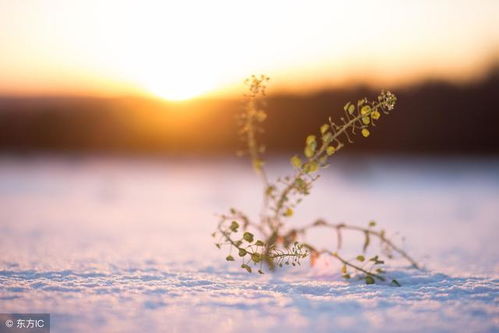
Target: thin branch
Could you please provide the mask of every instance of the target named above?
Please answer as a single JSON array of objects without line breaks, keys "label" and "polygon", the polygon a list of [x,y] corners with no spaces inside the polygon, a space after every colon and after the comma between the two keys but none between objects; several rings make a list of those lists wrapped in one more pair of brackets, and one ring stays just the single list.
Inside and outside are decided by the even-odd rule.
[{"label": "thin branch", "polygon": [[410,262],[413,267],[418,269],[420,268],[416,261],[411,257],[403,250],[394,244],[392,241],[385,237],[384,233],[367,228],[357,226],[349,225],[343,223],[335,224],[329,223],[323,220],[318,220],[311,224],[305,226],[301,228],[294,229],[296,232],[303,233],[307,230],[312,228],[321,227],[331,228],[337,230],[341,229],[359,231],[379,238],[381,242],[389,246],[393,250],[399,254],[408,261]]},{"label": "thin branch", "polygon": [[[318,151],[310,158],[309,162],[316,162],[319,158],[325,151],[331,142],[336,141],[342,143],[339,140],[339,138],[342,134],[347,133],[346,131],[354,127],[357,122],[361,121],[361,119],[366,117],[370,117],[373,112],[378,112],[378,109],[382,108],[383,102],[379,102],[370,107],[369,111],[363,114],[360,113],[342,126],[332,134],[332,136],[329,142],[325,142],[323,141]],[[276,202],[274,213],[274,218],[278,218],[280,215],[284,207],[284,203],[287,197],[293,189],[296,183],[300,178],[306,174],[305,170],[301,167],[295,174],[293,180],[284,188]]]},{"label": "thin branch", "polygon": [[371,276],[376,278],[382,281],[385,281],[385,277],[381,276],[381,275],[370,272],[346,260],[340,256],[335,252],[332,252],[328,250],[322,250],[318,253],[322,254],[324,253],[329,255],[337,259],[345,265],[350,267],[367,275],[367,276]]}]

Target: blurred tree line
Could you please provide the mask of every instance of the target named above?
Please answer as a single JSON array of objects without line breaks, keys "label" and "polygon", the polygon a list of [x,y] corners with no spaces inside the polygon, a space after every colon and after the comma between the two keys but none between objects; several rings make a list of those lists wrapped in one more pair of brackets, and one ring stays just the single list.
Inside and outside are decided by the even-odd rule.
[{"label": "blurred tree line", "polygon": [[[95,152],[185,154],[205,154],[232,153],[240,147],[235,118],[243,105],[242,99],[201,99],[180,103],[171,103],[160,100],[140,98],[24,98],[2,97],[0,101],[0,152],[18,153],[43,151],[54,152]],[[499,67],[495,67],[486,78],[479,82],[461,85],[440,81],[429,81],[417,85],[391,90],[398,96],[398,104],[391,116],[379,122],[368,141],[358,137],[362,144],[348,146],[348,151],[357,151],[399,153],[482,153],[499,154],[499,115],[497,96],[499,92]],[[270,95],[267,99],[269,116],[265,125],[264,139],[270,152],[299,151],[303,146],[303,139],[306,134],[311,133],[331,115],[334,119],[340,116],[345,103],[366,96],[372,98],[380,92],[364,87],[326,90],[312,95]]]}]

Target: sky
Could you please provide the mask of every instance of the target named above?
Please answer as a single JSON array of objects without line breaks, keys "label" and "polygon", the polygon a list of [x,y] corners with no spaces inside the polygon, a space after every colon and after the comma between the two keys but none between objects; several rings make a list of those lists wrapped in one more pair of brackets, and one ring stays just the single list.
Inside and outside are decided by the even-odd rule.
[{"label": "sky", "polygon": [[238,91],[244,78],[252,74],[264,73],[271,76],[274,90],[304,93],[339,85],[365,83],[370,85],[388,87],[430,78],[463,81],[479,78],[499,57],[499,0],[419,0],[279,1],[214,1],[40,0],[0,0],[0,95],[81,95],[100,96],[147,95],[179,100],[200,96],[233,94]]}]

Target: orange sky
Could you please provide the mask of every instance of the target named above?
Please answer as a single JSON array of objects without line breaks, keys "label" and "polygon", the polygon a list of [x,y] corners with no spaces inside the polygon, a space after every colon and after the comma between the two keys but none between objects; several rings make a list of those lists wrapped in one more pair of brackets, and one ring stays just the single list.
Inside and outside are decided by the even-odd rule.
[{"label": "orange sky", "polygon": [[203,95],[231,93],[238,90],[241,80],[253,73],[265,73],[273,78],[273,89],[306,92],[331,85],[365,82],[375,85],[391,86],[430,77],[458,80],[465,80],[479,76],[499,54],[499,1],[491,0],[343,1],[258,1],[221,1],[31,0],[16,1],[0,0],[0,95],[91,95],[106,96],[138,94],[154,95],[170,99],[183,99]]}]

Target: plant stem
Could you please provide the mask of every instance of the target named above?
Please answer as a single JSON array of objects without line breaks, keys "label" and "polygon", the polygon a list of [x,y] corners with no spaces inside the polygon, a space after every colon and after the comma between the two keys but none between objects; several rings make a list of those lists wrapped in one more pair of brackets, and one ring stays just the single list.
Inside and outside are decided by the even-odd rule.
[{"label": "plant stem", "polygon": [[356,226],[349,225],[341,223],[339,224],[332,224],[322,220],[318,220],[318,221],[301,228],[295,230],[302,233],[311,228],[319,227],[323,227],[332,228],[337,230],[340,229],[353,230],[358,231],[372,235],[378,238],[392,249],[403,257],[410,262],[413,267],[418,269],[420,268],[416,261],[411,257],[403,250],[398,247],[391,241],[385,237],[383,233],[367,228]]},{"label": "plant stem", "polygon": [[345,265],[357,270],[369,276],[375,277],[376,278],[382,281],[385,281],[385,278],[382,276],[368,271],[346,260],[337,254],[328,250],[323,250],[318,253],[324,253],[328,254],[337,259]]},{"label": "plant stem", "polygon": [[[356,122],[360,121],[363,117],[368,117],[380,107],[381,103],[377,103],[371,107],[370,111],[365,114],[360,114],[353,118],[332,135],[330,142],[323,142],[320,148],[308,162],[315,162],[324,152],[330,143],[335,141],[339,142],[338,137],[342,134],[348,129],[353,127]],[[294,187],[297,180],[306,174],[303,168],[300,168],[298,172],[294,175],[293,181],[288,184],[281,193],[275,207],[274,218],[278,219],[280,215],[287,197],[291,191]]]}]

